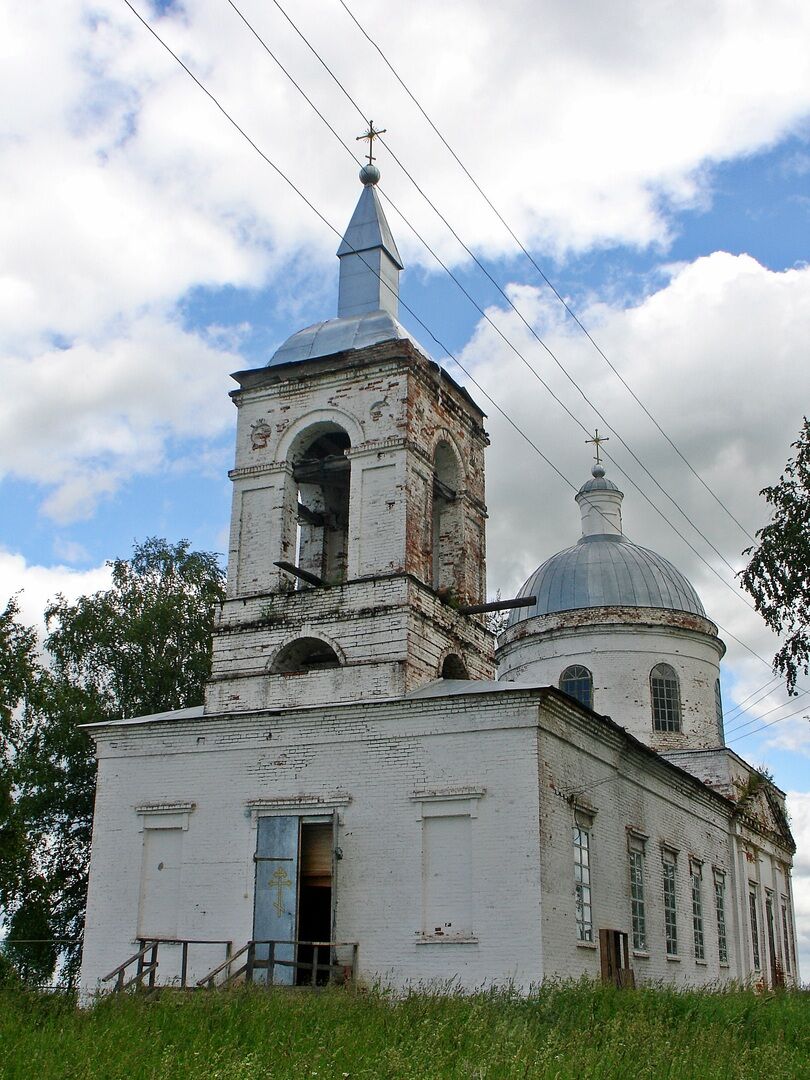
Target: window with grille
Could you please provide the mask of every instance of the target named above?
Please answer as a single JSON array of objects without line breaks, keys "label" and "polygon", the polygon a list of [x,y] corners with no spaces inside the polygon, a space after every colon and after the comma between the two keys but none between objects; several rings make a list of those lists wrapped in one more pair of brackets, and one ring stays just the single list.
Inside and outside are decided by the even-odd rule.
[{"label": "window with grille", "polygon": [[652,669],[650,678],[653,726],[654,730],[664,732],[677,732],[681,730],[681,713],[678,677],[671,665],[660,663]]},{"label": "window with grille", "polygon": [[633,945],[635,951],[646,951],[647,946],[646,937],[646,921],[644,887],[643,851],[631,850],[629,854],[630,883],[631,897],[631,914]]},{"label": "window with grille", "polygon": [[715,682],[715,705],[718,730],[721,743],[724,743],[724,721],[721,688],[719,677]]},{"label": "window with grille", "polygon": [[754,970],[759,971],[761,967],[758,918],[757,913],[757,896],[755,886],[749,890],[749,910],[753,963]]},{"label": "window with grille", "polygon": [[726,888],[725,875],[718,871],[714,873],[715,903],[717,926],[719,962],[723,964],[728,963],[728,951],[725,904],[725,894]]},{"label": "window with grille", "polygon": [[695,960],[705,960],[705,945],[702,902],[702,868],[699,862],[692,861],[690,865],[694,948]]},{"label": "window with grille", "polygon": [[589,708],[593,708],[593,684],[592,673],[586,667],[579,665],[572,665],[565,669],[560,678],[560,689],[565,693],[574,698],[584,705]]},{"label": "window with grille", "polygon": [[666,952],[667,956],[678,956],[677,911],[676,868],[674,853],[664,852],[662,856],[664,913],[665,929]]},{"label": "window with grille", "polygon": [[590,829],[576,821],[573,829],[575,883],[575,901],[577,940],[585,942],[593,942],[593,931],[591,893],[590,840]]}]

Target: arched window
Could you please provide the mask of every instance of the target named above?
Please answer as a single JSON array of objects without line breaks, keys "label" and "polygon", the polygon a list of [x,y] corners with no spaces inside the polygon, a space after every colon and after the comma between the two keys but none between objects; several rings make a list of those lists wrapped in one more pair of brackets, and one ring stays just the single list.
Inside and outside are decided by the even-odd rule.
[{"label": "arched window", "polygon": [[271,674],[302,673],[340,667],[340,660],[332,647],[321,639],[306,637],[291,642],[282,648],[275,657],[271,667]]},{"label": "arched window", "polygon": [[678,677],[675,671],[669,664],[660,663],[652,669],[650,676],[653,730],[663,732],[677,732],[681,730],[681,712]]},{"label": "arched window", "polygon": [[461,509],[458,502],[459,473],[455,454],[448,442],[440,442],[436,448],[434,459],[432,514],[432,584],[435,589],[452,589],[456,586],[458,566],[461,556]]},{"label": "arched window", "polygon": [[455,654],[449,654],[444,660],[442,665],[441,674],[441,679],[469,680],[469,674],[461,658]]},{"label": "arched window", "polygon": [[588,708],[593,708],[593,683],[591,671],[582,665],[572,665],[565,669],[560,678],[560,690],[572,697]]},{"label": "arched window", "polygon": [[715,702],[718,731],[721,744],[724,744],[724,721],[722,699],[720,679],[715,680]]},{"label": "arched window", "polygon": [[[299,437],[290,458],[297,495],[295,565],[331,584],[340,583],[346,579],[349,510],[350,462],[344,453],[350,446],[349,435],[334,423],[318,423]],[[296,588],[307,587],[300,579]]]}]

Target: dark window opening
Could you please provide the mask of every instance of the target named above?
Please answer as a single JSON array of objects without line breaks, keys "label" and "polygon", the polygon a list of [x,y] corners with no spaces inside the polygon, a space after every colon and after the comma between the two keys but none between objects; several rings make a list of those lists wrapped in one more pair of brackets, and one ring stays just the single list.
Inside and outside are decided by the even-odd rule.
[{"label": "dark window opening", "polygon": [[681,728],[681,711],[678,678],[673,668],[666,664],[662,663],[657,665],[652,669],[650,677],[653,727],[655,731],[664,732],[679,732]]},{"label": "dark window opening", "polygon": [[579,665],[572,665],[565,669],[560,678],[560,689],[566,694],[572,697],[588,708],[593,708],[593,685],[592,674],[586,667]]},{"label": "dark window opening", "polygon": [[272,665],[271,673],[275,674],[308,672],[341,667],[340,660],[332,647],[322,640],[315,638],[301,638],[290,643],[279,651]]},{"label": "dark window opening", "polygon": [[[351,466],[345,452],[350,446],[349,436],[335,425],[318,425],[310,440],[294,456],[293,473],[297,495],[296,519],[297,523],[295,564],[333,585],[346,580]],[[311,587],[299,579],[296,589]]]},{"label": "dark window opening", "polygon": [[450,654],[443,661],[441,672],[441,678],[445,679],[468,680],[470,677],[466,667],[460,657],[455,654]]}]

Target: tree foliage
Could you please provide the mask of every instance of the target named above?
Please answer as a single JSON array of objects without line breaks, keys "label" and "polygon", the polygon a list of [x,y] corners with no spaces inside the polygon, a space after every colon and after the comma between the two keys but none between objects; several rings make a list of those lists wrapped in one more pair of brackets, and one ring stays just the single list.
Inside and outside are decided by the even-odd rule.
[{"label": "tree foliage", "polygon": [[758,543],[744,552],[752,557],[741,576],[742,583],[769,627],[784,639],[774,658],[774,671],[785,677],[789,692],[794,693],[797,679],[801,672],[807,675],[810,664],[810,422],[805,416],[798,440],[791,446],[797,453],[788,462],[778,483],[760,491],[773,510],[770,523],[756,532]]},{"label": "tree foliage", "polygon": [[[46,609],[45,661],[37,664],[35,631],[19,626],[14,603],[0,620],[0,724],[5,735],[0,790],[0,898],[10,937],[78,939],[83,928],[95,781],[95,761],[92,743],[82,725],[201,704],[211,661],[211,633],[215,608],[224,598],[224,577],[215,554],[191,551],[187,540],[174,545],[153,537],[136,546],[131,559],[111,561],[112,586],[71,603],[59,595]],[[9,953],[23,977],[40,980],[53,972],[54,953],[28,950],[18,956]],[[62,951],[66,975],[76,975],[80,949],[69,947]]]}]

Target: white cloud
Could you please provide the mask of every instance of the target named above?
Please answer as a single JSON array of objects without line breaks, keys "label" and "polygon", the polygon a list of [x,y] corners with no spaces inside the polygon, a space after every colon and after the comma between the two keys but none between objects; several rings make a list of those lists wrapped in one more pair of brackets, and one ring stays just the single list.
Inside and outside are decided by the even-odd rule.
[{"label": "white cloud", "polygon": [[[778,478],[791,451],[810,392],[810,371],[806,363],[806,343],[810,336],[810,269],[770,272],[748,257],[718,253],[674,269],[670,281],[633,307],[595,305],[582,316],[609,357],[706,481],[751,533],[766,521],[767,507],[758,490]],[[736,570],[746,564],[741,550],[751,543],[690,473],[588,343],[565,324],[536,289],[514,287],[513,299],[614,428],[605,448],[617,463],[607,463],[608,473],[624,491],[624,529],[633,540],[670,558],[696,586],[708,612],[720,625],[729,649],[725,667],[746,693],[768,681],[767,668],[733,640],[735,635],[767,660],[775,653],[774,639],[734,585],[731,572],[659,490],[671,494]],[[489,548],[490,587],[511,596],[534,567],[579,537],[579,513],[570,490],[486,402],[493,445],[488,458]],[[591,449],[585,446],[586,436],[488,326],[480,325],[461,358],[485,387],[577,488],[587,478]],[[513,314],[496,311],[493,316],[586,428],[607,428]],[[621,466],[726,581],[724,585],[657,514],[620,470]],[[645,475],[618,439],[621,434],[658,482]]]},{"label": "white cloud", "polygon": [[71,602],[81,595],[90,594],[111,585],[111,571],[106,565],[85,570],[79,570],[63,565],[44,566],[28,563],[22,555],[0,549],[0,608],[4,608],[8,599],[16,593],[20,611],[19,619],[26,624],[37,628],[40,638],[45,634],[44,613],[47,603],[61,593]]},{"label": "white cloud", "polygon": [[129,477],[165,468],[173,439],[208,440],[228,429],[234,412],[226,393],[229,372],[241,366],[239,356],[213,347],[200,337],[157,315],[145,315],[117,327],[107,338],[92,336],[66,349],[51,349],[33,356],[8,357],[4,366],[4,393],[0,399],[0,474],[36,482],[48,491],[43,510],[60,524],[91,515],[100,501],[114,492]]},{"label": "white cloud", "polygon": [[[216,434],[223,424],[221,380],[238,339],[220,327],[203,342],[177,325],[177,303],[196,286],[275,286],[268,315],[296,307],[294,280],[332,266],[336,238],[242,140],[213,105],[118,0],[78,0],[55,7],[43,23],[38,6],[15,0],[0,14],[0,94],[16,103],[0,136],[0,198],[15,211],[0,217],[0,359],[12,390],[0,406],[0,470],[46,486],[45,511],[60,522],[87,515],[132,472],[162,469],[172,438]],[[810,16],[801,6],[741,12],[733,0],[698,5],[590,5],[456,2],[438,7],[423,0],[395,9],[357,0],[356,10],[488,190],[528,241],[558,252],[615,242],[663,243],[669,230],[667,207],[706,198],[706,163],[761,148],[795,125],[810,108],[810,59],[804,47]],[[232,113],[339,229],[348,220],[354,166],[228,6],[210,0],[157,17],[145,2],[143,11]],[[392,148],[460,226],[468,242],[493,254],[509,252],[511,243],[342,10],[330,0],[314,0],[289,9],[356,100],[385,120]],[[243,9],[353,148],[360,119],[275,8],[245,0]],[[384,187],[447,259],[464,257],[382,148]],[[402,224],[395,225],[401,248],[411,264],[432,263]]]}]

